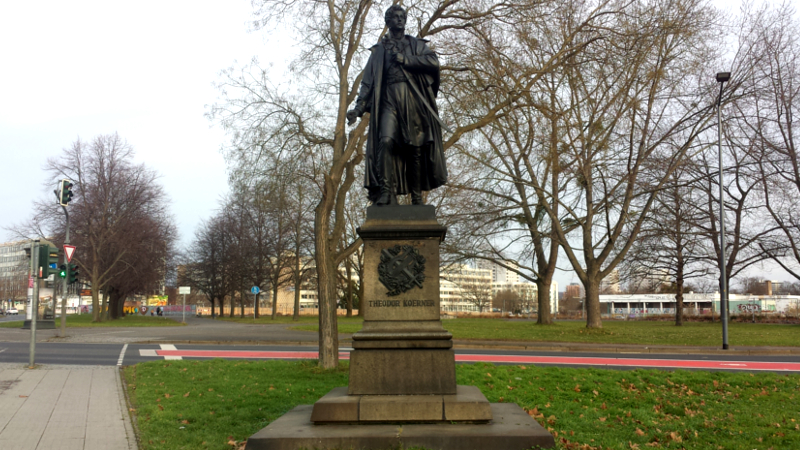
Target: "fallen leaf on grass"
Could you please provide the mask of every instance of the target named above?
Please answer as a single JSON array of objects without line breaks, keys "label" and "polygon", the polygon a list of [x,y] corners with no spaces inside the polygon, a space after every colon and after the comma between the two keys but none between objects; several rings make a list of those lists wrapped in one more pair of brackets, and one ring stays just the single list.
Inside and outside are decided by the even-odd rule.
[{"label": "fallen leaf on grass", "polygon": [[638,428],[636,428],[635,433],[639,436],[644,436],[646,433],[640,429]]},{"label": "fallen leaf on grass", "polygon": [[184,394],[183,397],[187,397],[191,394],[188,392]]},{"label": "fallen leaf on grass", "polygon": [[158,407],[162,412],[164,409],[163,405],[159,404]]},{"label": "fallen leaf on grass", "polygon": [[668,438],[676,442],[676,443],[680,443],[682,442],[682,438],[681,437],[678,433],[673,431],[668,434]]},{"label": "fallen leaf on grass", "polygon": [[165,393],[167,394],[164,394],[165,399],[166,398],[170,398],[170,394],[169,393]]},{"label": "fallen leaf on grass", "polygon": [[604,422],[608,419],[605,417],[600,417],[598,420],[601,422]]},{"label": "fallen leaf on grass", "polygon": [[629,445],[630,449],[635,450],[639,450],[640,448],[640,446],[629,441]]}]

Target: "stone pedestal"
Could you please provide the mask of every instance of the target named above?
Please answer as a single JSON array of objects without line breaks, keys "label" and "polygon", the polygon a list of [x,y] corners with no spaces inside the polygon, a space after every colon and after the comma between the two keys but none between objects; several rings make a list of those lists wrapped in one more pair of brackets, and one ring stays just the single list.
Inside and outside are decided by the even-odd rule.
[{"label": "stone pedestal", "polygon": [[[49,320],[37,319],[37,330],[50,329],[54,329],[56,328],[54,320]],[[31,320],[25,320],[21,329],[31,329]]]},{"label": "stone pedestal", "polygon": [[394,450],[404,448],[421,447],[433,450],[529,450],[533,448],[551,448],[555,447],[554,438],[548,432],[518,406],[514,404],[496,403],[491,405],[493,419],[491,423],[483,424],[446,423],[434,424],[400,424],[316,425],[310,421],[311,405],[299,405],[249,438],[247,444],[247,450],[297,450],[301,449],[360,450]]},{"label": "stone pedestal", "polygon": [[456,386],[454,353],[452,349],[452,335],[443,328],[440,318],[439,280],[439,244],[445,238],[446,228],[437,223],[434,206],[372,206],[367,209],[367,220],[358,231],[364,243],[364,295],[360,307],[364,312],[363,329],[353,335],[348,387],[335,388],[312,406],[299,406],[248,439],[247,449],[391,449],[400,447],[423,446],[430,449],[521,450],[537,446],[548,449],[554,446],[554,438],[516,404],[491,404],[475,386]]},{"label": "stone pedestal", "polygon": [[400,206],[396,207],[370,207],[367,211],[367,220],[358,231],[364,242],[364,302],[360,306],[364,311],[364,324],[362,330],[353,335],[353,349],[350,358],[350,382],[348,391],[349,395],[454,395],[456,391],[454,355],[452,349],[452,335],[443,328],[440,320],[439,287],[439,244],[445,238],[446,229],[437,222],[434,206]]}]

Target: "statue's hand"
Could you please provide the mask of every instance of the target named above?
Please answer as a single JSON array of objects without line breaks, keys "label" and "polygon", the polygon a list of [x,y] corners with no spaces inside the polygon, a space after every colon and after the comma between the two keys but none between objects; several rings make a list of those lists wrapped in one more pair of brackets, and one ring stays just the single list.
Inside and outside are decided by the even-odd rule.
[{"label": "statue's hand", "polygon": [[395,61],[402,65],[404,64],[404,54],[402,53],[397,52],[393,54],[394,58]]},{"label": "statue's hand", "polygon": [[349,125],[353,125],[356,121],[358,117],[358,113],[359,112],[354,109],[347,111],[346,116],[348,124]]}]

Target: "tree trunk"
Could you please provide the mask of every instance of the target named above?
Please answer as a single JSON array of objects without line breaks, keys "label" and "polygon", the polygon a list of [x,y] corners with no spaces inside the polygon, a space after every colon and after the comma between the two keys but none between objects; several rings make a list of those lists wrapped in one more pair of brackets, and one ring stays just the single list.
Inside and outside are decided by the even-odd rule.
[{"label": "tree trunk", "polygon": [[293,321],[298,321],[299,319],[300,301],[301,279],[299,272],[299,267],[298,269],[298,274],[295,280],[294,285],[294,302]]},{"label": "tree trunk", "polygon": [[100,307],[100,303],[99,294],[100,284],[98,281],[99,277],[98,266],[98,259],[95,254],[94,263],[92,269],[91,285],[92,301],[92,322],[101,322]]},{"label": "tree trunk", "polygon": [[233,318],[235,314],[235,298],[236,292],[232,291],[230,295],[230,303],[229,301],[230,306],[229,317]]},{"label": "tree trunk", "polygon": [[211,315],[212,319],[215,319],[216,317],[215,300],[212,296],[212,298],[210,298],[211,308]]},{"label": "tree trunk", "polygon": [[118,309],[118,305],[119,295],[115,290],[110,291],[108,307],[109,312],[108,312],[110,319],[119,319]]},{"label": "tree trunk", "polygon": [[351,264],[349,258],[345,261],[347,280],[346,305],[347,312],[345,317],[352,317],[353,307],[353,296],[352,273]]},{"label": "tree trunk", "polygon": [[103,295],[102,304],[103,302],[103,320],[109,320],[109,310],[108,306],[109,294],[109,289],[105,289]]},{"label": "tree trunk", "polygon": [[683,295],[684,289],[684,281],[683,264],[679,261],[677,266],[676,277],[676,289],[677,287],[676,298],[675,325],[678,326],[683,326],[683,309],[684,299]]},{"label": "tree trunk", "polygon": [[545,274],[544,278],[538,278],[536,282],[538,299],[537,300],[538,311],[537,318],[537,324],[549,325],[553,323],[550,305],[550,293],[552,282],[552,274]]},{"label": "tree trunk", "polygon": [[255,294],[254,299],[254,318],[259,318],[260,316],[259,304],[260,290],[259,293]]},{"label": "tree trunk", "polygon": [[245,314],[244,310],[245,308],[245,299],[246,293],[247,291],[245,287],[244,283],[243,281],[240,290],[240,318],[244,318]]},{"label": "tree trunk", "polygon": [[100,306],[99,293],[98,289],[92,286],[91,290],[92,300],[92,322],[100,322]]},{"label": "tree trunk", "polygon": [[272,284],[272,304],[271,319],[275,321],[277,313],[278,297],[278,292],[279,288],[278,284],[275,280]]},{"label": "tree trunk", "polygon": [[600,280],[596,274],[592,275],[587,273],[587,280],[585,284],[586,295],[585,302],[587,328],[602,328],[600,305],[599,298],[599,288]]},{"label": "tree trunk", "polygon": [[325,192],[315,212],[315,255],[318,283],[319,329],[319,365],[326,369],[332,369],[338,367],[338,333],[336,309],[336,274],[328,241],[329,235],[329,218],[326,212],[326,203],[332,203],[333,199],[326,197]]}]

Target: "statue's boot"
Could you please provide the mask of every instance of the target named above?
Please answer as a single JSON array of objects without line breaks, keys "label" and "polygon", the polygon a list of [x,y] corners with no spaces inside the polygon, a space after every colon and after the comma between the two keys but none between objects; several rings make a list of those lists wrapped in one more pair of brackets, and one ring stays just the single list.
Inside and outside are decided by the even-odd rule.
[{"label": "statue's boot", "polygon": [[397,204],[394,186],[394,166],[392,156],[393,140],[384,138],[380,140],[378,152],[376,152],[376,165],[378,169],[376,176],[376,180],[380,186],[380,195],[375,204],[383,206],[384,205]]},{"label": "statue's boot", "polygon": [[424,204],[422,196],[421,184],[422,170],[422,152],[420,147],[413,147],[409,158],[407,170],[407,175],[409,183],[409,188],[411,196],[411,201],[413,205],[422,205]]}]

